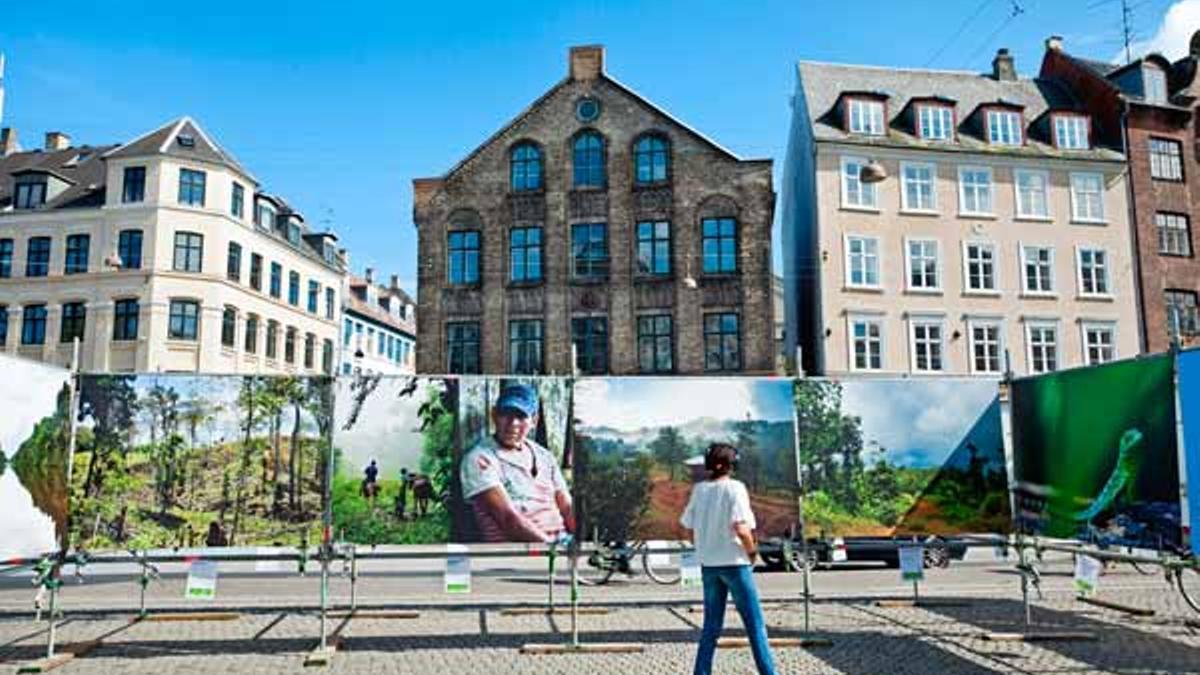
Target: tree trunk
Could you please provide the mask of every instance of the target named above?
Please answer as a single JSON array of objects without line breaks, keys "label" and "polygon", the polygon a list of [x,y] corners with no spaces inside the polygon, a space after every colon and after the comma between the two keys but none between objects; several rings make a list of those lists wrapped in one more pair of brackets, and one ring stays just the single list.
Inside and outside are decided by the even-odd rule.
[{"label": "tree trunk", "polygon": [[294,419],[289,448],[289,467],[288,484],[289,506],[294,514],[297,509],[297,498],[296,483],[298,466],[297,462],[300,451],[299,446],[299,440],[301,424],[301,410],[298,402],[293,402]]},{"label": "tree trunk", "polygon": [[239,534],[243,503],[246,475],[249,469],[254,413],[253,399],[250,399],[248,408],[242,452],[242,462],[241,469],[238,474],[238,483],[235,506],[234,519],[227,545],[234,546]]}]

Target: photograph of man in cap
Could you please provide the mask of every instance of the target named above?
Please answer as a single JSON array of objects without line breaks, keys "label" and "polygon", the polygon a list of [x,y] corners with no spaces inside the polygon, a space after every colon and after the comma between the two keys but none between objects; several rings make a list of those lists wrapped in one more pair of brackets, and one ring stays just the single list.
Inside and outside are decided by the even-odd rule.
[{"label": "photograph of man in cap", "polygon": [[483,542],[531,542],[552,543],[574,530],[574,518],[569,490],[554,454],[528,437],[536,427],[539,405],[536,389],[527,384],[511,384],[503,388],[491,414],[495,434],[482,441],[465,455],[460,465],[460,478],[463,496],[471,505]]}]

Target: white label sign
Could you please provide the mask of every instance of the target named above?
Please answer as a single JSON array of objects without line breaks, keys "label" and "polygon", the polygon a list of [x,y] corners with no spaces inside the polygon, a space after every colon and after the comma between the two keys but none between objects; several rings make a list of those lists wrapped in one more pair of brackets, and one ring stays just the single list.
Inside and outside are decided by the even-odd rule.
[{"label": "white label sign", "polygon": [[185,598],[192,600],[211,600],[215,598],[218,573],[217,563],[215,561],[197,560],[190,565],[185,591]]},{"label": "white label sign", "polygon": [[1101,560],[1085,555],[1076,555],[1074,578],[1074,585],[1080,594],[1085,596],[1094,593],[1098,586],[1099,577],[1103,566]]},{"label": "white label sign", "polygon": [[467,546],[459,544],[447,544],[448,554],[444,577],[444,588],[446,593],[466,594],[471,592],[471,565]]},{"label": "white label sign", "polygon": [[834,539],[831,550],[831,558],[832,562],[847,562],[847,551],[844,539],[839,537]]},{"label": "white label sign", "polygon": [[902,546],[898,549],[899,561],[902,581],[909,582],[919,581],[923,579],[924,573],[923,546],[918,545]]},{"label": "white label sign", "polygon": [[681,583],[684,587],[693,587],[702,585],[702,577],[701,570],[695,551],[687,551],[680,554],[680,561]]}]

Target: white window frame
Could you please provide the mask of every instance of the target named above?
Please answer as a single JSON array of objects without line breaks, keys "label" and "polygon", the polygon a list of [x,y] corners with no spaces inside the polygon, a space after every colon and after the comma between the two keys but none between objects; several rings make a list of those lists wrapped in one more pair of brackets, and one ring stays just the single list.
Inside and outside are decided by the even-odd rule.
[{"label": "white window frame", "polygon": [[[1003,109],[987,109],[985,113],[985,122],[987,127],[988,141],[990,145],[1020,146],[1024,144],[1024,130],[1022,126],[1023,114],[1018,111]],[[997,123],[1003,121],[1002,125]]]},{"label": "white window frame", "polygon": [[[848,233],[843,236],[844,246],[844,283],[847,288],[864,289],[882,289],[882,266],[880,238],[876,236],[862,235]],[[874,263],[875,283],[864,282],[856,283],[853,279],[852,254],[851,245],[853,240],[857,240],[874,243]],[[864,259],[864,280],[868,275],[869,267],[865,266],[871,254],[866,253],[864,249],[863,255]]]},{"label": "white window frame", "polygon": [[[1111,268],[1111,258],[1106,249],[1092,246],[1076,246],[1076,266],[1077,290],[1081,297],[1096,298],[1109,298],[1113,296]],[[1085,253],[1091,253],[1093,262],[1091,268],[1094,274],[1097,268],[1103,275],[1097,279],[1103,283],[1104,291],[1086,291],[1085,286],[1085,279],[1083,258]],[[1103,254],[1103,262],[1100,266],[1095,264],[1095,253]],[[1093,281],[1093,286],[1097,280],[1094,276]]]},{"label": "white window frame", "polygon": [[[1031,219],[1048,221],[1052,219],[1050,208],[1050,178],[1049,171],[1029,169],[1014,169],[1013,174],[1014,197],[1016,217],[1020,219]],[[1022,188],[1021,181],[1022,177],[1038,177],[1042,180],[1041,193],[1043,212],[1039,213],[1025,210],[1022,200]]]},{"label": "white window frame", "polygon": [[[967,165],[958,167],[959,214],[967,216],[993,216],[995,209],[994,173],[990,167],[974,165]],[[986,193],[987,199],[987,209],[969,209],[967,203],[967,185],[964,178],[966,173],[982,173],[987,175]],[[978,186],[973,186],[977,205],[980,193]]]},{"label": "white window frame", "polygon": [[[879,136],[885,135],[886,122],[885,118],[885,105],[883,101],[868,98],[856,97],[848,97],[846,102],[847,108],[847,127],[852,134]],[[856,107],[860,107],[860,114],[856,115]]]},{"label": "white window frame", "polygon": [[[969,372],[976,375],[1002,375],[1005,368],[1005,340],[1003,319],[987,317],[967,317],[966,325],[967,331],[968,360]],[[979,370],[976,365],[976,343],[975,331],[977,327],[995,328],[996,332],[996,370]]]},{"label": "white window frame", "polygon": [[[901,206],[903,211],[927,213],[933,213],[937,211],[937,186],[938,180],[937,168],[935,164],[926,162],[902,162],[900,166],[901,180]],[[914,205],[910,203],[908,189],[910,181],[908,174],[909,169],[929,171],[929,205]],[[917,182],[922,184],[926,181],[921,180]]]},{"label": "white window frame", "polygon": [[1155,225],[1159,243],[1159,255],[1179,257],[1191,257],[1192,251],[1190,224],[1190,218],[1185,214],[1158,210],[1155,214]]},{"label": "white window frame", "polygon": [[[1053,246],[1036,245],[1018,242],[1018,256],[1020,276],[1020,284],[1021,294],[1026,296],[1057,297],[1057,283],[1055,277],[1056,252]],[[1026,248],[1033,248],[1049,251],[1049,290],[1031,289],[1027,286],[1028,278],[1026,274],[1027,261],[1026,254]]]},{"label": "white window frame", "polygon": [[1052,114],[1055,145],[1058,149],[1071,150],[1086,150],[1090,148],[1090,121],[1087,116],[1075,114]]},{"label": "white window frame", "polygon": [[[1117,360],[1118,356],[1117,343],[1117,323],[1113,321],[1091,320],[1082,320],[1079,322],[1080,328],[1080,336],[1082,348],[1082,362],[1086,365],[1098,365]],[[1089,340],[1089,332],[1098,330],[1108,332],[1110,336],[1110,341],[1108,348],[1111,352],[1108,358],[1103,360],[1092,360],[1091,355],[1091,349],[1092,345]]]},{"label": "white window frame", "polygon": [[[1146,64],[1142,66],[1143,82],[1143,95],[1146,102],[1153,104],[1165,104],[1169,102],[1169,94],[1167,73],[1157,66]],[[1152,80],[1156,85],[1161,83],[1161,88],[1157,87],[1151,87]]]},{"label": "white window frame", "polygon": [[[908,317],[908,325],[910,372],[915,373],[942,373],[947,371],[946,332],[946,321],[944,316],[934,315],[913,314]],[[935,325],[938,329],[938,338],[936,343],[940,368],[918,368],[916,330],[918,326],[931,327]]]},{"label": "white window frame", "polygon": [[917,104],[917,131],[920,138],[927,140],[953,140],[955,136],[955,119],[953,107],[947,105],[930,103]]},{"label": "white window frame", "polygon": [[[994,242],[979,240],[963,240],[962,245],[962,264],[964,293],[971,295],[1000,295],[1000,285],[999,276],[1000,266],[998,256],[998,248]],[[970,247],[981,247],[991,250],[991,272],[992,288],[975,288],[971,286],[970,264],[971,260],[969,251]]]},{"label": "white window frame", "polygon": [[[1026,320],[1024,328],[1026,347],[1026,360],[1028,374],[1040,374],[1060,370],[1062,366],[1062,358],[1060,322],[1056,320],[1039,319],[1037,320]],[[1041,369],[1035,368],[1035,361],[1033,355],[1033,329],[1050,329],[1054,331],[1054,342],[1050,343],[1054,350],[1054,367],[1049,369]]]},{"label": "white window frame", "polygon": [[[925,237],[905,237],[904,241],[905,288],[908,292],[917,293],[929,293],[934,294],[941,293],[943,289],[942,281],[943,273],[943,257],[941,241],[935,238]],[[935,286],[912,286],[912,260],[910,248],[911,243],[920,243],[924,244],[931,243],[935,244]]]},{"label": "white window frame", "polygon": [[[848,370],[856,372],[881,372],[885,370],[886,364],[887,344],[884,317],[883,312],[847,311],[846,316]],[[865,323],[876,324],[879,329],[879,347],[880,365],[879,369],[869,368],[859,368],[856,363],[856,338],[854,329],[856,323]]]},{"label": "white window frame", "polygon": [[[850,164],[860,167],[856,175],[861,174],[861,169],[870,162],[865,158],[856,156],[841,156],[840,161],[840,168],[839,181],[841,188],[841,207],[845,209],[879,212],[877,183],[863,183],[860,177],[856,177],[858,184],[861,203],[854,203],[849,200],[849,192],[847,169]],[[869,200],[863,199],[869,196]]]},{"label": "white window frame", "polygon": [[[1081,223],[1105,223],[1105,207],[1104,203],[1105,193],[1104,174],[1091,172],[1071,172],[1070,177],[1070,194],[1072,222]],[[1099,180],[1099,190],[1097,194],[1098,216],[1090,213],[1082,214],[1080,209],[1084,202],[1080,198],[1080,183],[1085,180],[1094,180]]]},{"label": "white window frame", "polygon": [[[1156,180],[1174,182],[1184,182],[1184,173],[1183,144],[1177,139],[1152,136],[1147,141],[1147,154],[1149,159],[1151,179]],[[1158,145],[1164,150],[1160,152],[1154,151],[1154,145]]]}]

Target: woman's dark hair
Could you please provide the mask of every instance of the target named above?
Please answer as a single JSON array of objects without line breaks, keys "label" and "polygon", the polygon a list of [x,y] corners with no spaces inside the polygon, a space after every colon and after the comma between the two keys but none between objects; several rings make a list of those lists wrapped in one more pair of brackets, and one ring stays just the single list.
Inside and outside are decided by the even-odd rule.
[{"label": "woman's dark hair", "polygon": [[712,443],[705,454],[705,467],[710,479],[718,478],[729,474],[735,469],[738,458],[738,451],[734,446],[724,443]]}]

